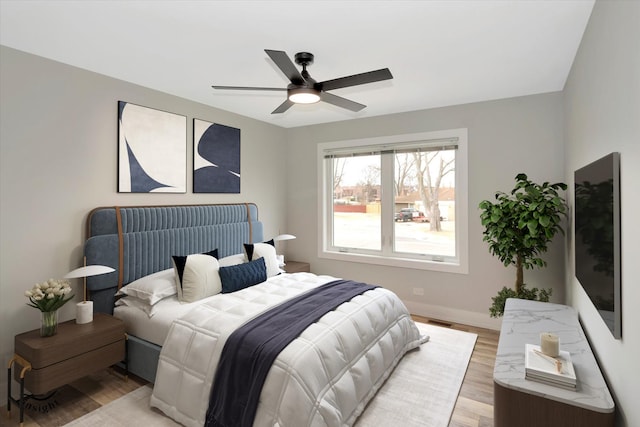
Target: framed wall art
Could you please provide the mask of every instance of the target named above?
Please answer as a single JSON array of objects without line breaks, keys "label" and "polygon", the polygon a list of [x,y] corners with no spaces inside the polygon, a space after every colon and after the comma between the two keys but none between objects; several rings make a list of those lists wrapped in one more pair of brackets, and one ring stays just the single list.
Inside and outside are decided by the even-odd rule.
[{"label": "framed wall art", "polygon": [[193,119],[194,156],[193,177],[193,193],[240,193],[240,129],[197,119]]},{"label": "framed wall art", "polygon": [[187,157],[186,150],[187,122],[184,116],[137,105],[122,101],[118,101],[118,192],[129,193],[145,193],[149,192],[186,193]]}]

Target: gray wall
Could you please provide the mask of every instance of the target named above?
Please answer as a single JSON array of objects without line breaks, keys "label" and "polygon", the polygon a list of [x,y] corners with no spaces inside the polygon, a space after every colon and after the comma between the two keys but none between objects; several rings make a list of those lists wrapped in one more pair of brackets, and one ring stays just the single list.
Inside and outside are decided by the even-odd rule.
[{"label": "gray wall", "polygon": [[[0,174],[0,361],[4,367],[13,353],[13,335],[39,327],[39,311],[26,306],[25,291],[35,284],[51,277],[58,278],[81,265],[84,224],[88,212],[96,206],[220,203],[249,201],[257,203],[261,219],[265,225],[265,237],[286,231],[286,167],[286,146],[284,129],[128,83],[0,46]],[[241,129],[241,195],[193,194],[191,173],[187,172],[187,194],[117,194],[117,100],[122,100],[187,116],[187,166],[192,166],[192,118],[198,118]],[[69,303],[61,309],[61,320],[74,319],[76,304]],[[6,375],[2,375],[0,382],[0,402],[6,402]]]},{"label": "gray wall", "polygon": [[618,425],[640,426],[640,406],[637,401],[640,394],[640,311],[637,306],[640,301],[640,255],[640,166],[640,2],[597,1],[565,87],[565,180],[573,186],[573,171],[613,151],[621,153],[621,182],[622,276],[622,340],[615,340],[574,276],[573,242],[568,242],[569,255],[566,260],[567,299],[578,311],[602,370],[610,384],[618,409]]},{"label": "gray wall", "polygon": [[[443,108],[292,129],[288,133],[288,174],[296,179],[288,179],[288,231],[299,237],[290,243],[291,258],[309,261],[313,271],[375,283],[390,288],[400,296],[413,313],[448,320],[489,327],[499,328],[499,323],[489,318],[488,310],[492,297],[504,286],[512,286],[515,281],[515,267],[506,268],[489,253],[486,243],[482,241],[482,231],[477,206],[482,199],[492,199],[496,190],[510,191],[515,183],[514,176],[523,171],[536,182],[564,180],[562,97],[560,92]],[[468,127],[469,189],[469,274],[465,275],[344,262],[317,258],[318,246],[316,224],[320,224],[318,200],[316,145],[322,142],[450,129]],[[562,238],[558,236],[546,258],[550,265],[544,270],[525,270],[525,281],[531,286],[554,287],[554,301],[563,301],[564,258]],[[424,287],[424,296],[412,296],[413,287]]]}]

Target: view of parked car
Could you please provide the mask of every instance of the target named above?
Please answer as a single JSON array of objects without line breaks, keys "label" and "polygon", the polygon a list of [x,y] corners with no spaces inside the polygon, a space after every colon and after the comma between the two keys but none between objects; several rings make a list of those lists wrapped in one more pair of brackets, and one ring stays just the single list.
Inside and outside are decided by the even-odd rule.
[{"label": "view of parked car", "polygon": [[[423,212],[421,212],[414,208],[404,208],[397,212],[396,212],[394,218],[396,222],[419,221],[417,222],[429,222],[429,218],[425,216]],[[446,217],[440,216],[440,221],[446,221],[447,219]]]},{"label": "view of parked car", "polygon": [[404,208],[395,214],[395,221],[399,222],[400,221],[404,222],[408,221],[412,221],[417,218],[425,218],[426,219],[423,213],[414,208]]}]

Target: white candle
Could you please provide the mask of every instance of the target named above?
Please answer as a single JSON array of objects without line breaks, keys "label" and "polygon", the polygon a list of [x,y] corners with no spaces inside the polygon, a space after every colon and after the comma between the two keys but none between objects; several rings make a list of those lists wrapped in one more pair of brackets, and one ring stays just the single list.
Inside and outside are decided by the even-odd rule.
[{"label": "white candle", "polygon": [[545,332],[540,334],[540,347],[542,352],[547,355],[551,357],[557,357],[559,354],[559,339],[557,335],[552,333]]},{"label": "white candle", "polygon": [[76,324],[84,324],[92,322],[93,318],[93,301],[85,301],[76,304]]}]

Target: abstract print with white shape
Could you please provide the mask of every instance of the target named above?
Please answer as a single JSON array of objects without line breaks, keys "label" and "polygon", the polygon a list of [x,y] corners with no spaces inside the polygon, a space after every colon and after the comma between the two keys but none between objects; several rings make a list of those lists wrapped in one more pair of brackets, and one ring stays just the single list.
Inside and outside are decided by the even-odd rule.
[{"label": "abstract print with white shape", "polygon": [[240,193],[240,130],[236,128],[194,119],[194,193]]},{"label": "abstract print with white shape", "polygon": [[118,191],[139,193],[144,192],[155,192],[186,193],[186,117],[125,102],[119,101],[118,123],[119,127],[119,178]]}]

